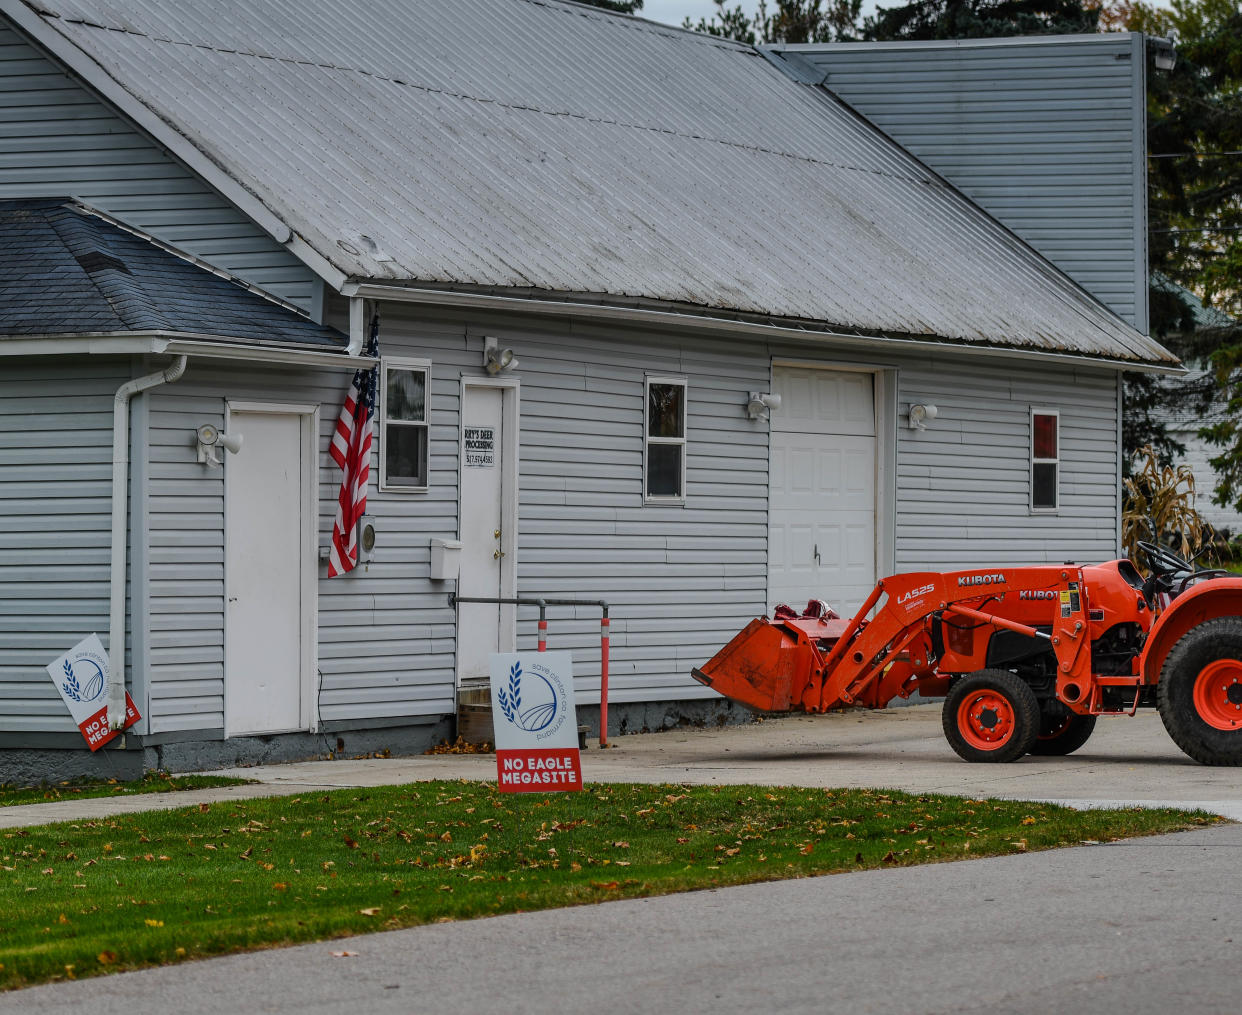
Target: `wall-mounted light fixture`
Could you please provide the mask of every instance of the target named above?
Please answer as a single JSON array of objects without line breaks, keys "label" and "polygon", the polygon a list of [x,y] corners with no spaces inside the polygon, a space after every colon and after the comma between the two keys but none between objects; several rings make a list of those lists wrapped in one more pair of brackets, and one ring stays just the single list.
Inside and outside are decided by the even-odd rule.
[{"label": "wall-mounted light fixture", "polygon": [[237,454],[241,449],[243,442],[243,434],[227,435],[222,433],[214,426],[210,424],[204,424],[197,428],[196,435],[198,458],[198,463],[217,467],[222,464],[216,453],[216,447],[222,448],[232,454]]},{"label": "wall-mounted light fixture", "polygon": [[487,335],[484,339],[484,352],[483,359],[484,367],[490,375],[494,376],[517,367],[518,363],[511,348],[500,349],[498,339]]},{"label": "wall-mounted light fixture", "polygon": [[782,400],[780,394],[766,393],[753,391],[748,394],[748,400],[746,408],[748,418],[752,420],[769,420],[769,410],[779,409]]},{"label": "wall-mounted light fixture", "polygon": [[1170,71],[1175,68],[1177,56],[1174,37],[1167,38],[1153,38],[1149,40],[1149,44],[1152,48],[1155,67],[1159,70]]},{"label": "wall-mounted light fixture", "polygon": [[912,404],[909,409],[908,418],[909,428],[917,430],[926,430],[926,423],[937,418],[939,409],[933,404]]}]

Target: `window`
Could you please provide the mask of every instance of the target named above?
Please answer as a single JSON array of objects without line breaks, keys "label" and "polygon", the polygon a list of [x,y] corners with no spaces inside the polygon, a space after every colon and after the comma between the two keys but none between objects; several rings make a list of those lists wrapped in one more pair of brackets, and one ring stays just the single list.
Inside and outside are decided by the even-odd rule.
[{"label": "window", "polygon": [[686,465],[686,404],[687,384],[686,379],[654,377],[648,377],[646,381],[645,445],[644,449],[645,499],[649,501],[684,501]]},{"label": "window", "polygon": [[1059,507],[1059,412],[1055,410],[1031,409],[1031,508],[1035,511],[1056,511]]},{"label": "window", "polygon": [[380,490],[421,491],[428,489],[428,394],[431,364],[425,361],[392,359],[383,359],[381,372],[380,451]]}]

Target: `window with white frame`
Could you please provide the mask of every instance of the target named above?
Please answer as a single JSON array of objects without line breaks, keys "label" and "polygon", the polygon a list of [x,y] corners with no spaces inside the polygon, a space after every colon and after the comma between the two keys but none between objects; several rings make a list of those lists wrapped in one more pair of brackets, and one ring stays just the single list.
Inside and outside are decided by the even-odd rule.
[{"label": "window with white frame", "polygon": [[1033,511],[1056,511],[1059,507],[1059,410],[1031,409],[1031,507]]},{"label": "window with white frame", "polygon": [[680,502],[685,500],[687,379],[649,376],[646,380],[645,394],[644,491],[646,500],[651,502],[674,501]]},{"label": "window with white frame", "polygon": [[428,448],[428,413],[431,364],[423,360],[384,358],[381,365],[380,448],[380,489],[390,491],[426,491],[429,483]]}]

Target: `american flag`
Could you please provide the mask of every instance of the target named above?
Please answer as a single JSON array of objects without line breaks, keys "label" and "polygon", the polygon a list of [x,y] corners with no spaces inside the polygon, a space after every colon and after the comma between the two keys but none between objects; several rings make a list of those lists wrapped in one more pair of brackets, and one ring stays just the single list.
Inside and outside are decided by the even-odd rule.
[{"label": "american flag", "polygon": [[[378,370],[376,366],[366,370],[357,370],[341,411],[329,450],[331,457],[344,471],[332,536],[328,577],[344,574],[357,565],[357,525],[366,508]],[[363,351],[366,356],[378,357],[379,313],[373,315],[369,336]]]}]

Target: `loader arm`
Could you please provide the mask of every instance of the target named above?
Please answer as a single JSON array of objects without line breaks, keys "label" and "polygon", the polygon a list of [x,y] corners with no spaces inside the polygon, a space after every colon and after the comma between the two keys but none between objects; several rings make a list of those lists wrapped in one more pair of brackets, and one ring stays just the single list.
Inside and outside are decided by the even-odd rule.
[{"label": "loader arm", "polygon": [[[932,656],[931,622],[946,614],[980,625],[989,625],[1048,641],[1057,658],[1058,690],[1067,685],[1088,686],[1090,675],[1087,592],[1080,567],[1065,565],[901,574],[880,580],[855,616],[842,627],[811,619],[754,621],[693,676],[728,697],[761,710],[819,712],[850,705],[884,708],[894,697],[907,696],[926,682],[945,683]],[[1047,602],[1051,634],[989,612],[989,603],[1025,594]]]}]

